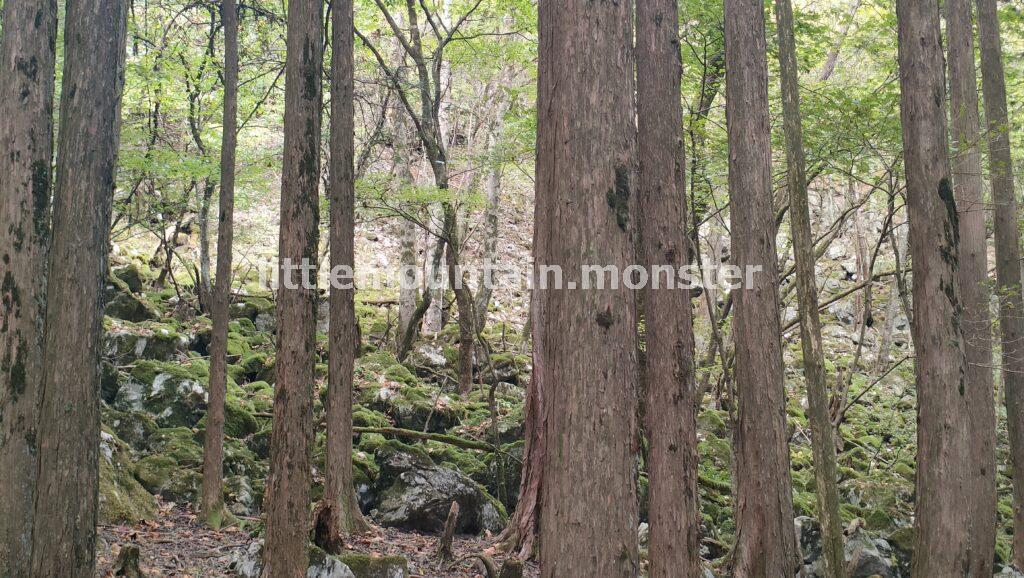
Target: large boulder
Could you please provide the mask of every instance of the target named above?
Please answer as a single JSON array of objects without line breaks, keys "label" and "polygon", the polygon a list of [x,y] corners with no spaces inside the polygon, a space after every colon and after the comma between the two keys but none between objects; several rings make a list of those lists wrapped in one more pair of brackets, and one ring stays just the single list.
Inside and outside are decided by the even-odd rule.
[{"label": "large boulder", "polygon": [[152,414],[160,427],[194,427],[205,414],[208,398],[207,392],[197,376],[188,367],[145,360],[138,363],[131,373],[131,379],[122,384],[113,402],[114,408],[120,411],[144,411]]},{"label": "large boulder", "polygon": [[[847,574],[851,578],[898,578],[900,574],[897,566],[894,562],[894,550],[886,540],[873,538],[861,528],[857,528],[847,539],[844,550]],[[824,578],[821,526],[817,520],[807,517],[799,517],[794,520],[794,529],[803,560],[804,574],[807,578]]]},{"label": "large boulder", "polygon": [[190,339],[168,327],[157,325],[152,327],[116,324],[104,335],[103,350],[104,357],[119,365],[125,365],[141,359],[147,359],[167,362],[180,358],[189,351]]},{"label": "large boulder", "polygon": [[383,444],[376,450],[375,459],[381,471],[376,483],[376,497],[371,514],[382,526],[438,533],[443,527],[452,502],[459,502],[460,512],[456,527],[457,533],[499,532],[508,520],[502,505],[493,498],[478,484],[460,472],[434,463],[425,452],[398,442],[391,441]]},{"label": "large boulder", "polygon": [[[405,385],[397,381],[389,381],[382,385],[372,385],[361,390],[359,402],[364,406],[388,416],[395,426],[400,428],[435,433],[444,433],[459,424],[462,411],[462,403],[451,396],[424,386]],[[396,370],[396,365],[389,368],[391,377],[400,377]]]},{"label": "large boulder", "polygon": [[858,530],[846,540],[845,552],[848,574],[849,578],[898,578],[898,573],[895,568],[891,546],[885,540],[872,538],[862,530]]}]

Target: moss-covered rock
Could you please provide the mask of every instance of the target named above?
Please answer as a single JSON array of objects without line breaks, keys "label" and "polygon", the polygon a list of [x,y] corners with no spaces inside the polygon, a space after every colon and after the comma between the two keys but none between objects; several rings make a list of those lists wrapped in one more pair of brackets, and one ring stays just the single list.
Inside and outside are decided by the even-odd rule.
[{"label": "moss-covered rock", "polygon": [[231,304],[229,311],[232,319],[237,319],[244,318],[255,321],[258,315],[262,313],[273,313],[275,306],[273,302],[268,298],[256,296],[248,296],[237,302]]},{"label": "moss-covered rock", "polygon": [[114,407],[121,411],[143,411],[151,413],[160,427],[194,427],[205,414],[207,402],[207,394],[200,377],[195,374],[195,368],[143,359],[131,372],[131,379],[122,385],[114,401]]},{"label": "moss-covered rock", "polygon": [[421,431],[444,433],[459,423],[461,416],[465,411],[464,405],[450,396],[433,388],[423,387],[387,385],[381,386],[374,384],[360,390],[358,400],[361,405],[387,415],[396,427]]},{"label": "moss-covered rock", "polygon": [[105,314],[114,318],[132,322],[139,322],[160,319],[160,313],[156,306],[143,296],[132,292],[128,284],[116,277],[109,277],[106,288],[107,296]]},{"label": "moss-covered rock", "polygon": [[408,573],[408,563],[405,558],[398,556],[373,556],[361,553],[349,552],[337,556],[352,572],[355,578],[404,578]]},{"label": "moss-covered rock", "polygon": [[127,444],[105,429],[101,434],[99,468],[99,518],[101,522],[109,524],[120,523],[134,523],[154,517],[157,511],[156,499],[135,479],[132,473],[130,450]]},{"label": "moss-covered rock", "polygon": [[149,444],[151,436],[156,432],[158,428],[150,413],[139,411],[118,411],[104,404],[101,409],[102,423],[107,427],[120,439],[126,442],[135,450],[143,450]]},{"label": "moss-covered rock", "polygon": [[463,533],[498,532],[508,520],[503,506],[486,492],[483,487],[457,470],[436,465],[423,450],[395,441],[387,441],[377,449],[375,459],[381,470],[378,479],[378,498],[374,504],[373,516],[382,526],[434,532],[442,528],[452,502],[458,502],[461,508],[456,530]]}]

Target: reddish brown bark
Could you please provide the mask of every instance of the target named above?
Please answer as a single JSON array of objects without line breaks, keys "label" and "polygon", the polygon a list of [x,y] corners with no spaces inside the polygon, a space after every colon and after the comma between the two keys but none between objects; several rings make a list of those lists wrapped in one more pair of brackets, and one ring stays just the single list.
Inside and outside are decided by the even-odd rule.
[{"label": "reddish brown bark", "polygon": [[697,482],[697,454],[693,319],[689,291],[655,285],[658,268],[667,266],[676,272],[688,263],[689,243],[686,233],[685,158],[682,129],[681,68],[678,37],[678,12],[676,0],[636,0],[637,32],[636,36],[639,173],[639,225],[642,230],[642,259],[650,279],[643,294],[646,325],[646,427],[650,445],[647,458],[649,485],[649,573],[652,578],[698,577],[702,572],[700,561],[700,513]]},{"label": "reddish brown bark", "polygon": [[[1019,216],[1015,190],[1002,50],[996,0],[977,0],[978,33],[981,61],[981,68],[993,203],[997,285],[1003,365],[1002,369],[1010,444],[1010,459],[1013,471],[1013,520],[1015,528],[1024,528],[1024,475],[1019,474],[1024,470],[1024,298],[1021,293]],[[1024,531],[1015,531],[1013,537],[1013,559],[1016,567],[1024,567]]]},{"label": "reddish brown bark", "polygon": [[39,473],[35,503],[35,522],[38,530],[33,537],[32,576],[94,576],[98,495],[100,420],[99,412],[100,360],[103,332],[103,293],[107,271],[108,241],[120,129],[120,104],[123,85],[127,10],[124,0],[72,0],[67,6],[57,171],[53,210],[53,232],[49,263],[43,385],[39,413]]},{"label": "reddish brown bark", "polygon": [[978,91],[974,54],[972,0],[947,0],[946,8],[952,139],[953,148],[951,152],[954,194],[958,211],[961,238],[959,275],[964,309],[963,325],[966,360],[966,396],[970,460],[964,486],[971,489],[966,495],[972,529],[970,533],[970,576],[988,576],[993,574],[996,532],[996,422],[992,362],[992,334],[988,280],[988,251],[986,237],[986,208],[984,204],[980,148],[980,129]]},{"label": "reddish brown bark", "polygon": [[[328,390],[326,401],[327,421],[327,438],[324,507],[330,509],[342,535],[366,531],[368,527],[359,510],[353,485],[352,458],[352,406],[354,357],[359,346],[354,304],[354,287],[332,286],[330,292],[329,355]],[[353,9],[351,0],[337,0],[332,8],[332,26],[330,174],[330,260],[333,271],[353,271],[355,264],[354,247],[355,209],[353,69]]]},{"label": "reddish brown bark", "polygon": [[965,573],[969,563],[970,504],[965,478],[971,458],[967,441],[966,363],[963,343],[961,289],[958,275],[960,246],[958,215],[951,183],[946,124],[945,85],[938,3],[915,0],[897,0],[901,111],[907,188],[907,208],[910,227],[910,249],[914,265],[913,290],[913,324],[918,402],[918,454],[915,552],[928,554],[914,557],[913,577],[920,578],[950,575],[956,568]]},{"label": "reddish brown bark", "polygon": [[[300,578],[306,575],[308,559],[306,542],[310,524],[310,484],[312,421],[312,386],[314,379],[316,287],[314,270],[307,277],[312,283],[303,283],[302,274],[282,272],[277,299],[278,333],[274,410],[270,476],[267,485],[267,522],[262,575],[267,578]],[[288,19],[285,102],[284,151],[282,179],[279,255],[282,264],[316,266],[318,236],[321,112],[322,104],[321,84],[323,37],[322,4],[315,0],[292,0],[288,6]]]},{"label": "reddish brown bark", "polygon": [[734,441],[736,492],[736,543],[734,555],[734,572],[737,578],[794,576],[798,565],[794,533],[790,465],[786,422],[779,312],[778,278],[772,193],[768,87],[763,3],[758,0],[726,0],[725,7],[727,128],[729,148],[729,184],[732,228],[732,257],[741,270],[752,274],[742,288],[734,292],[735,375],[739,408]]},{"label": "reddish brown bark", "polygon": [[[584,265],[615,266],[622,272],[633,257],[635,139],[631,1],[593,3],[585,0],[550,0],[539,4],[539,51],[535,258],[539,278],[536,286],[539,363],[534,370],[544,388],[546,453],[541,491],[541,575],[546,578],[570,576],[633,577],[638,572],[635,455],[636,312],[633,292],[624,286],[582,289]],[[543,285],[546,266],[560,266],[566,285]]]},{"label": "reddish brown bark", "polygon": [[2,19],[4,31],[0,39],[0,176],[0,267],[0,443],[0,576],[28,576],[31,554],[32,526],[37,464],[36,424],[38,396],[41,388],[47,239],[50,201],[57,4],[55,0],[9,0],[4,3]]}]

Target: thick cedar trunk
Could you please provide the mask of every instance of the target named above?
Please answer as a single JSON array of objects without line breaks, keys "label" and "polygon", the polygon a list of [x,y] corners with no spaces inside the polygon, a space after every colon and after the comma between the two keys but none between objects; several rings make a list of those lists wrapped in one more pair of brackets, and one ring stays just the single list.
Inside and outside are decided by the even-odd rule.
[{"label": "thick cedar trunk", "polygon": [[[620,284],[618,288],[571,289],[548,286],[540,278],[536,286],[539,362],[534,372],[544,387],[546,453],[541,491],[541,577],[550,578],[569,576],[632,577],[638,572],[635,458],[636,315],[633,291]],[[635,144],[631,0],[595,3],[583,0],[550,0],[539,4],[539,49],[535,257],[537,277],[548,266],[560,266],[565,281],[581,286],[583,265],[614,266],[621,272],[632,259]]]},{"label": "thick cedar trunk", "polygon": [[736,538],[734,572],[738,578],[794,576],[798,564],[794,532],[790,464],[786,427],[782,356],[781,352],[777,263],[770,160],[770,134],[768,104],[768,84],[763,3],[758,0],[726,0],[725,11],[727,127],[730,159],[729,174],[732,232],[732,259],[751,279],[734,293],[735,374],[739,407],[734,442],[736,461]]},{"label": "thick cedar trunk", "polygon": [[678,38],[678,13],[676,0],[636,0],[636,42],[639,161],[638,220],[642,233],[642,263],[651,277],[642,296],[647,334],[644,384],[646,388],[645,422],[650,445],[647,462],[649,482],[649,573],[652,578],[700,577],[700,510],[698,501],[696,415],[693,319],[689,291],[653,284],[658,268],[667,266],[678,272],[690,260],[686,225],[685,172],[680,85],[682,72]]},{"label": "thick cedar trunk", "polygon": [[0,176],[0,313],[0,488],[0,576],[27,577],[30,563],[35,483],[37,472],[36,417],[38,397],[41,389],[47,241],[50,199],[57,0],[7,0],[3,7],[3,33],[0,37]]},{"label": "thick cedar trunk", "polygon": [[842,578],[845,574],[844,547],[837,484],[836,448],[830,415],[815,273],[815,239],[811,226],[807,187],[805,154],[804,150],[792,4],[790,0],[775,0],[779,52],[780,70],[792,236],[796,270],[796,280],[800,317],[801,343],[811,431],[818,515],[822,530],[822,555],[825,577]]},{"label": "thick cedar trunk", "polygon": [[963,498],[971,491],[964,482],[971,458],[967,441],[966,365],[961,324],[963,312],[958,274],[960,243],[958,217],[950,177],[946,123],[944,68],[938,3],[915,0],[897,0],[901,112],[907,184],[907,207],[910,226],[910,248],[914,265],[913,290],[913,328],[916,357],[916,382],[918,401],[918,437],[915,552],[925,554],[914,557],[914,578],[944,576],[967,571],[970,527],[970,501]]},{"label": "thick cedar trunk", "polygon": [[970,535],[970,576],[992,576],[995,551],[997,494],[995,449],[996,427],[992,366],[992,335],[988,281],[988,252],[986,240],[986,221],[980,151],[980,125],[977,81],[974,54],[972,0],[947,0],[945,7],[949,48],[949,75],[952,139],[952,175],[960,228],[960,279],[964,312],[962,323],[966,358],[966,380],[967,426],[970,461],[964,483],[970,490],[966,495],[972,529]]},{"label": "thick cedar trunk", "polygon": [[[267,484],[267,521],[262,575],[267,578],[299,578],[306,575],[308,557],[306,547],[310,515],[309,506],[312,424],[312,385],[314,381],[315,327],[317,297],[315,272],[310,273],[309,285],[303,282],[301,274],[293,271],[289,280],[283,270],[277,299],[278,337],[270,478]],[[292,0],[288,6],[288,22],[285,100],[284,153],[282,179],[279,257],[283,265],[289,262],[294,266],[317,263],[321,119],[322,98],[320,77],[322,70],[323,26],[322,4],[315,0]]]},{"label": "thick cedar trunk", "polygon": [[222,488],[223,464],[224,408],[226,393],[227,342],[232,265],[235,168],[237,140],[238,30],[238,16],[236,0],[224,0],[221,6],[221,14],[224,27],[225,47],[224,81],[225,85],[220,174],[220,189],[216,276],[211,305],[213,328],[210,350],[209,400],[204,438],[204,454],[202,500],[201,508],[207,524],[216,529],[222,524],[224,510]]},{"label": "thick cedar trunk", "polygon": [[44,356],[46,360],[39,414],[39,474],[35,504],[36,531],[33,537],[32,576],[94,576],[95,562],[100,427],[99,368],[103,331],[103,292],[107,270],[108,240],[120,128],[120,104],[124,78],[126,7],[123,0],[73,0],[68,2],[65,30],[65,55],[53,219],[53,234],[49,260],[49,282]]},{"label": "thick cedar trunk", "polygon": [[[980,49],[982,85],[989,153],[989,165],[993,202],[997,285],[1003,365],[1002,372],[1004,385],[1012,469],[1016,472],[1013,476],[1013,520],[1015,528],[1024,528],[1024,473],[1024,433],[1024,300],[1021,293],[1020,240],[1017,203],[1014,190],[1013,163],[1009,134],[1009,124],[999,22],[995,0],[977,0],[978,34]],[[1013,560],[1018,567],[1024,567],[1024,531],[1015,531],[1014,535]]]},{"label": "thick cedar trunk", "polygon": [[[352,408],[354,360],[358,345],[354,304],[354,286],[344,287],[332,286],[330,290],[329,357],[328,390],[326,400],[327,422],[327,438],[324,506],[330,509],[343,535],[365,531],[368,527],[357,505],[352,475]],[[335,1],[332,12],[331,114],[330,141],[330,259],[332,271],[354,270],[355,198],[354,154],[353,53],[353,9],[351,0]]]}]

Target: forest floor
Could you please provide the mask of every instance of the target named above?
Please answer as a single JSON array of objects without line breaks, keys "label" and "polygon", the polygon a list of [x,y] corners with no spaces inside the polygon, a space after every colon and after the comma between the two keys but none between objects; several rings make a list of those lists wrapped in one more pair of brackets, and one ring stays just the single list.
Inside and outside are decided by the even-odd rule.
[{"label": "forest floor", "polygon": [[[158,519],[131,525],[100,525],[99,532],[97,569],[100,577],[114,576],[113,566],[121,549],[127,545],[137,545],[141,553],[141,568],[147,577],[211,578],[234,576],[228,569],[232,556],[245,550],[252,538],[246,531],[232,527],[217,532],[205,527],[189,509],[171,504],[163,509]],[[353,551],[384,556],[399,555],[409,560],[408,578],[487,578],[473,554],[487,554],[500,565],[504,557],[491,551],[493,540],[476,536],[457,536],[453,543],[454,563],[441,565],[432,557],[437,541],[437,536],[376,527],[367,534],[359,537],[349,546]],[[537,565],[527,562],[523,575],[528,578],[538,576]]]}]

